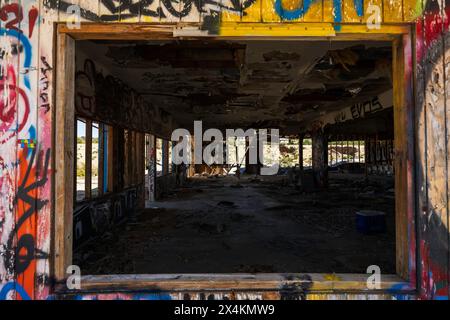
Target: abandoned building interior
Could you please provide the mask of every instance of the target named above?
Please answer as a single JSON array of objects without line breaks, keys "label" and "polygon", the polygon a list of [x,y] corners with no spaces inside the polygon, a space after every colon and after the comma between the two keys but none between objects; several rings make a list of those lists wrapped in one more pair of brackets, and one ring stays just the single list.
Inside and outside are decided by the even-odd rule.
[{"label": "abandoned building interior", "polygon": [[[396,236],[395,201],[398,194],[395,182],[392,43],[377,41],[222,41],[137,41],[88,40],[76,42],[75,107],[75,137],[73,227],[73,261],[87,274],[246,273],[365,273],[369,266],[378,265],[383,274],[396,274]],[[275,148],[269,143],[265,144],[258,164],[249,164],[249,141],[245,138],[225,140],[227,164],[174,165],[172,131],[182,127],[193,133],[194,121],[201,121],[204,129],[280,129],[280,144]],[[276,175],[262,175],[260,167],[280,163]]]}]

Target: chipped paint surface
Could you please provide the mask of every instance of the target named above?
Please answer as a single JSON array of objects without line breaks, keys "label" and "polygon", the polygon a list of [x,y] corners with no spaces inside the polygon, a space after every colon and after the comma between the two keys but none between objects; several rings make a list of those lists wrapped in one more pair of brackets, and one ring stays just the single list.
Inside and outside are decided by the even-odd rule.
[{"label": "chipped paint surface", "polygon": [[[242,3],[242,11],[233,1],[212,1],[204,2],[184,1],[181,7],[176,7],[173,1],[134,1],[124,5],[115,0],[84,0],[80,2],[83,21],[108,23],[113,22],[183,22],[196,24],[196,31],[211,35],[234,35],[244,36],[249,32],[258,35],[293,35],[301,29],[256,30],[232,31],[236,23],[253,23],[268,22],[281,25],[292,23],[325,23],[320,29],[302,29],[302,36],[330,35],[350,30],[360,33],[366,33],[365,21],[369,19],[368,4],[383,4],[382,28],[391,22],[416,22],[416,49],[418,93],[416,97],[416,115],[419,120],[418,163],[416,168],[408,167],[419,174],[417,204],[419,246],[417,250],[419,264],[417,268],[419,278],[415,279],[416,269],[410,269],[411,281],[419,285],[421,299],[449,299],[449,249],[448,166],[450,117],[447,113],[450,97],[449,81],[445,75],[449,75],[449,26],[450,4],[448,0],[360,1],[325,0],[321,1],[259,0],[247,0]],[[0,299],[42,299],[61,298],[53,295],[50,270],[52,215],[53,210],[51,177],[53,170],[51,162],[54,101],[54,73],[53,23],[69,20],[67,10],[73,1],[63,0],[14,0],[1,6],[0,37],[1,59],[0,106]],[[99,293],[72,297],[82,299],[154,299],[207,298],[204,293],[112,294]],[[412,298],[408,295],[382,294],[304,294],[299,296],[309,299],[357,299]],[[218,299],[231,296],[236,299],[259,298],[299,298],[281,290],[273,293],[217,293],[212,297]],[[410,239],[410,256],[415,258],[416,250],[414,239]],[[415,67],[412,62],[407,66],[405,76],[410,78]],[[349,21],[357,25],[344,26]]]}]

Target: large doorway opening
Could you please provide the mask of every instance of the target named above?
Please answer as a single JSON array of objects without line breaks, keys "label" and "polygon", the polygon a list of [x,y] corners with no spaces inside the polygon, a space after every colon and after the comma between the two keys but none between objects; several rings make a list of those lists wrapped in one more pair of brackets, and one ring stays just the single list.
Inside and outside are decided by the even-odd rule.
[{"label": "large doorway opening", "polygon": [[[392,45],[388,42],[343,42],[227,41],[80,41],[76,43],[76,94],[77,196],[75,200],[73,260],[86,274],[234,273],[365,273],[369,266],[377,265],[384,274],[395,274],[395,210]],[[260,175],[260,165],[249,165],[245,138],[226,141],[228,164],[177,166],[172,163],[169,152],[172,148],[171,134],[174,129],[185,128],[192,132],[195,120],[201,121],[204,129],[280,129],[280,145],[274,151],[269,143],[263,148],[264,165],[277,163],[281,166],[275,175]],[[126,117],[121,119],[111,114],[111,110]],[[108,149],[108,136],[111,140],[112,149]]]},{"label": "large doorway opening", "polygon": [[[399,35],[371,36],[378,41],[352,42],[353,36],[348,34],[337,41],[287,41],[279,40],[249,41],[238,38],[179,41],[163,33],[157,42],[140,33],[123,42],[120,36],[98,32],[94,25],[86,25],[70,38],[62,27],[58,39],[58,65],[65,76],[57,80],[56,157],[64,158],[55,174],[56,211],[65,213],[55,215],[55,278],[63,280],[67,266],[76,262],[83,268],[83,288],[93,290],[109,285],[122,287],[197,288],[213,289],[218,287],[274,289],[291,281],[309,282],[312,290],[367,289],[367,261],[384,275],[380,289],[414,290],[415,248],[413,185],[413,143],[412,87],[408,30],[400,27],[394,30]],[[247,157],[252,142],[248,138],[225,140],[223,147],[231,152],[223,155],[232,160],[226,165],[189,164],[174,165],[175,148],[182,141],[170,137],[174,129],[185,128],[194,154],[193,123],[201,119],[204,128],[254,128],[257,133],[274,127],[280,130],[280,145],[276,148],[266,145],[258,146],[259,155],[255,166]],[[85,176],[75,179],[79,162],[67,157],[79,142],[84,144]],[[192,251],[188,258],[163,252],[171,242]],[[218,248],[231,259],[222,266],[214,262],[212,251]],[[159,259],[148,252],[150,247],[158,250],[161,264],[151,271],[147,260]],[[261,174],[262,165],[280,163],[275,175]],[[339,238],[341,244],[350,248],[337,248],[339,255],[324,248]],[[76,200],[78,184],[74,180],[84,180],[84,200]],[[77,137],[78,120],[85,123],[85,138]],[[258,46],[269,54],[252,56],[250,46]],[[88,122],[98,125],[98,139],[93,139]],[[318,238],[320,255],[307,249]],[[201,266],[198,261],[209,261],[218,269]],[[258,239],[272,250],[256,246],[252,240]],[[256,249],[247,256],[241,245]],[[87,154],[90,149],[99,149],[96,158]],[[330,260],[320,268],[319,257]],[[186,76],[198,76],[194,82],[187,81]],[[266,254],[282,260],[276,264]],[[91,173],[98,160],[97,176]],[[180,260],[183,269],[172,268]],[[202,49],[208,49],[215,54],[205,55]],[[146,84],[155,90],[141,91]],[[188,236],[176,231],[185,228]],[[350,256],[359,256],[354,264]],[[176,69],[188,70],[177,75]],[[104,246],[118,243],[113,249]],[[168,83],[176,84],[174,91]]]}]

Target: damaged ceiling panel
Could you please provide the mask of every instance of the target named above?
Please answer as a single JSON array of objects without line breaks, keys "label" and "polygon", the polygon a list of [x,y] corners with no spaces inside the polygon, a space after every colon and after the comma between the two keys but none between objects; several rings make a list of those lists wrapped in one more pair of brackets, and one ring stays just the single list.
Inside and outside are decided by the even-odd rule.
[{"label": "damaged ceiling panel", "polygon": [[391,59],[391,47],[389,43],[377,42],[358,44],[347,42],[240,41],[236,42],[214,41],[148,42],[84,41],[77,44],[79,50],[108,68],[110,72],[136,90],[150,103],[172,114],[175,121],[181,126],[190,128],[194,120],[203,120],[205,127],[229,128],[264,127],[278,127],[287,133],[294,132],[327,114],[370,99],[392,88]]}]

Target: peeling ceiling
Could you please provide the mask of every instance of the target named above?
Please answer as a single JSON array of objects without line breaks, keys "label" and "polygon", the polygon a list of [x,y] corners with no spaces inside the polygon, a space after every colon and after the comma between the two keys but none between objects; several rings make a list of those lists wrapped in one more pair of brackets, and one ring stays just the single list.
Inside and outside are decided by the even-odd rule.
[{"label": "peeling ceiling", "polygon": [[175,121],[182,127],[190,128],[195,120],[203,120],[205,127],[225,128],[270,127],[279,127],[287,133],[299,132],[299,128],[329,113],[369,99],[392,88],[391,61],[391,47],[389,43],[377,42],[358,43],[344,42],[245,41],[233,42],[218,41],[146,42],[79,41],[76,49],[108,69],[109,73],[119,78],[145,97],[147,101],[172,114]]}]

